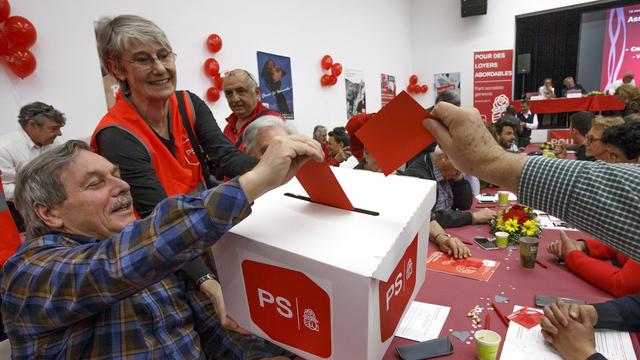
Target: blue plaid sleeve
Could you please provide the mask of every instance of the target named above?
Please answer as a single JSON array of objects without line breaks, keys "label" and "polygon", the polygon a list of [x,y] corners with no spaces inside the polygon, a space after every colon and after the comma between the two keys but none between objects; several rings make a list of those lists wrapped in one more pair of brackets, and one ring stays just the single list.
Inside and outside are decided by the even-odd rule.
[{"label": "blue plaid sleeve", "polygon": [[636,261],[640,261],[640,179],[640,166],[631,164],[608,164],[600,161],[594,162],[551,159],[544,157],[532,157],[526,164],[521,177],[519,188],[519,198],[522,203],[532,207],[549,213],[568,222],[629,256]]}]

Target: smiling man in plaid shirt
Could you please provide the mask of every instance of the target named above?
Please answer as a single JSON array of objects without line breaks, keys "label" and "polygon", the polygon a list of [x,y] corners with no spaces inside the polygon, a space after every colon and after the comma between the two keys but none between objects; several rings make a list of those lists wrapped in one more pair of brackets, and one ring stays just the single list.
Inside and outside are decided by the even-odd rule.
[{"label": "smiling man in plaid shirt", "polygon": [[128,184],[120,179],[117,167],[93,152],[81,141],[71,141],[36,158],[19,172],[16,190],[17,205],[25,217],[29,239],[3,267],[0,291],[2,298],[2,316],[12,347],[12,357],[20,359],[44,358],[107,359],[119,358],[136,359],[226,359],[259,358],[286,353],[281,349],[257,337],[225,331],[216,318],[214,307],[203,293],[188,290],[186,280],[174,275],[179,267],[200,254],[232,227],[250,214],[250,204],[263,193],[288,181],[307,158],[323,161],[323,154],[319,144],[307,137],[294,136],[275,138],[254,170],[204,193],[200,197],[178,196],[167,198],[158,205],[152,215],[140,221],[135,221]]}]

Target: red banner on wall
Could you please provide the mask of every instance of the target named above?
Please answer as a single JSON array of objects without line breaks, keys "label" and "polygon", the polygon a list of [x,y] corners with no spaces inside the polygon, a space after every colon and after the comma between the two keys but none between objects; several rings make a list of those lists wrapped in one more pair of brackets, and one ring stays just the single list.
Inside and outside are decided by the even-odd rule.
[{"label": "red banner on wall", "polygon": [[478,109],[483,119],[488,123],[494,123],[503,115],[512,98],[513,70],[513,50],[495,50],[491,51],[484,51],[474,52],[474,107]]}]

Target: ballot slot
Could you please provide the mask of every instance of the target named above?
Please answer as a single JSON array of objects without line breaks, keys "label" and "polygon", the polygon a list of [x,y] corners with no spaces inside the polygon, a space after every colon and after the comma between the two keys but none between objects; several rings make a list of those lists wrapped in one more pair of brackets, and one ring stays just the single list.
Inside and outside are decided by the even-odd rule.
[{"label": "ballot slot", "polygon": [[[363,209],[358,208],[354,207],[352,211],[372,216],[379,216],[380,214],[379,212]],[[284,196],[287,196],[296,199],[314,203],[310,198],[306,196],[298,195],[291,193],[285,193]]]}]

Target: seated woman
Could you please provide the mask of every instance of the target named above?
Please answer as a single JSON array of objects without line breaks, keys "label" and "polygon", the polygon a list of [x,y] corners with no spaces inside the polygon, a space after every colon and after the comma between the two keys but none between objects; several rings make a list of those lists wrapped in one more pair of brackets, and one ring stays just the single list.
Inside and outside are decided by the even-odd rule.
[{"label": "seated woman", "polygon": [[640,163],[640,123],[632,123],[634,122],[608,128],[602,136],[602,143],[606,146],[608,154],[608,162],[613,163]]},{"label": "seated woman", "polygon": [[[547,247],[547,251],[561,259],[565,260],[568,269],[583,279],[617,297],[640,293],[640,264],[601,242],[593,239],[579,240],[572,240],[562,230],[560,239],[553,242]],[[611,261],[621,265],[616,267]]]}]

